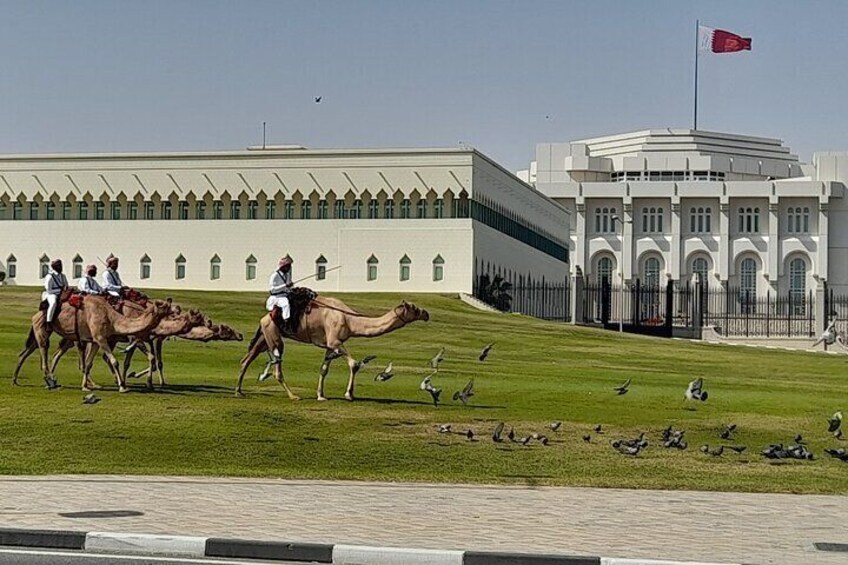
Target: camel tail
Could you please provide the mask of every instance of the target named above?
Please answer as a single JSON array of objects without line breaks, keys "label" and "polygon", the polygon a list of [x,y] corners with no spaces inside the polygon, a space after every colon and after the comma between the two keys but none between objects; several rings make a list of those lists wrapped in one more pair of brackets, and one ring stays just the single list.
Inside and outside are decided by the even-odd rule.
[{"label": "camel tail", "polygon": [[258,327],[255,334],[249,343],[248,347],[248,351],[251,351],[254,346],[258,342],[262,335],[261,325],[260,327]]},{"label": "camel tail", "polygon": [[33,328],[30,328],[30,329],[25,345],[24,351],[26,351],[35,345],[36,345],[36,341]]}]

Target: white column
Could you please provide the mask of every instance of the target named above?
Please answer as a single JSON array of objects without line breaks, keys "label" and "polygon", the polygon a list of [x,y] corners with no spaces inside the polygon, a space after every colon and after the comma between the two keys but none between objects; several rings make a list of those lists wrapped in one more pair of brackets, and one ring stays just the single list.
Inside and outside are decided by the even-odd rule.
[{"label": "white column", "polygon": [[770,200],[768,209],[769,213],[768,219],[769,225],[767,247],[767,266],[765,270],[766,275],[773,290],[777,292],[779,278],[783,270],[780,264],[781,249],[781,242],[779,236],[779,207],[776,198]]},{"label": "white column", "polygon": [[574,241],[574,247],[572,261],[572,272],[576,272],[573,267],[578,266],[582,269],[584,273],[590,273],[591,267],[585,264],[586,258],[586,242],[587,238],[586,227],[586,209],[585,202],[577,202],[575,206],[576,210]]},{"label": "white column", "polygon": [[623,238],[621,243],[622,247],[621,251],[623,272],[625,281],[634,278],[634,260],[633,256],[634,252],[633,239],[633,213],[632,200],[628,197],[623,200],[624,221],[623,230]]},{"label": "white column", "polygon": [[679,280],[681,275],[681,247],[682,243],[681,236],[681,220],[680,216],[681,210],[681,206],[679,198],[673,198],[671,204],[671,235],[670,258],[670,264],[667,271],[675,281]]},{"label": "white column", "polygon": [[715,270],[721,281],[726,281],[729,279],[730,249],[730,207],[728,198],[722,198],[719,207],[720,232],[719,237],[719,258]]},{"label": "white column", "polygon": [[819,199],[818,228],[817,259],[816,269],[820,278],[828,281],[829,226],[829,221],[828,200],[826,196]]}]

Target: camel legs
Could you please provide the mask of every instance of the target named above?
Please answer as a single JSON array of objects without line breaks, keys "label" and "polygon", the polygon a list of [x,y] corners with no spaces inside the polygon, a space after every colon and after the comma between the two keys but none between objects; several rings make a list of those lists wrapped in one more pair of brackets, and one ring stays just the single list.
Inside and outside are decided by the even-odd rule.
[{"label": "camel legs", "polygon": [[[159,382],[160,388],[165,386],[165,382],[163,370],[164,365],[163,361],[162,352],[162,347],[165,339],[158,338],[153,344],[155,349],[154,353],[156,366],[159,376]],[[151,385],[152,387],[152,380]]]},{"label": "camel legs", "polygon": [[18,361],[14,370],[12,380],[12,385],[18,385],[18,377],[23,364],[30,355],[40,348],[34,339],[33,341],[26,344],[24,350],[19,353]]},{"label": "camel legs", "polygon": [[317,393],[317,400],[322,401],[326,401],[327,399],[324,395],[324,385],[326,377],[329,371],[330,365],[334,358],[332,350],[327,349],[325,356],[320,369]]},{"label": "camel legs", "polygon": [[124,377],[121,372],[117,359],[114,354],[110,343],[105,339],[101,339],[94,343],[103,350],[103,354],[111,370],[117,381],[119,393],[129,392]]},{"label": "camel legs", "polygon": [[264,339],[259,339],[243,358],[240,363],[241,368],[238,379],[237,386],[235,390],[235,395],[240,397],[243,396],[242,388],[244,377],[250,365],[263,351],[267,350],[267,345]]},{"label": "camel legs", "polygon": [[296,395],[290,390],[285,381],[282,369],[282,364],[281,360],[274,361],[274,374],[275,378],[281,385],[284,389],[288,396],[290,400],[300,400],[300,397]]}]

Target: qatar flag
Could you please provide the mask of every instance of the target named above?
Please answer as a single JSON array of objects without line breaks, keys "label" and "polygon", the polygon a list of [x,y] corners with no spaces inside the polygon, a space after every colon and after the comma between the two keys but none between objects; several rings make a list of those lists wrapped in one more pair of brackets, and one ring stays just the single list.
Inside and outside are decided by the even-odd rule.
[{"label": "qatar flag", "polygon": [[746,50],[751,50],[751,38],[745,38],[728,31],[701,26],[699,26],[699,49],[706,51],[710,51],[714,53],[731,53]]}]

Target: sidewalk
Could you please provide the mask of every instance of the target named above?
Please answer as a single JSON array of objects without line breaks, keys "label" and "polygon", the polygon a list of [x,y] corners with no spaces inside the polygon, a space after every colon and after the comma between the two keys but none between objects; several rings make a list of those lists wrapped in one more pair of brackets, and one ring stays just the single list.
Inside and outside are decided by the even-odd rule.
[{"label": "sidewalk", "polygon": [[[0,477],[0,527],[110,531],[440,549],[472,549],[484,551],[506,551],[761,564],[848,563],[848,554],[814,551],[813,542],[848,543],[848,497],[542,487],[538,488],[183,477],[76,476],[21,477]],[[125,517],[62,517],[60,513],[121,510],[144,514]]]}]

